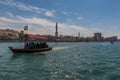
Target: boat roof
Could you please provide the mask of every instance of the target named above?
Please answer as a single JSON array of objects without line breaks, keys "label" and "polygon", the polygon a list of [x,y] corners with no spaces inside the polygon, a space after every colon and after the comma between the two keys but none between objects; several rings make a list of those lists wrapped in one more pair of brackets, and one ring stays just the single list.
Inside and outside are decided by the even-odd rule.
[{"label": "boat roof", "polygon": [[25,34],[26,39],[27,38],[34,39],[47,40],[47,37],[42,35],[37,35],[29,34]]}]

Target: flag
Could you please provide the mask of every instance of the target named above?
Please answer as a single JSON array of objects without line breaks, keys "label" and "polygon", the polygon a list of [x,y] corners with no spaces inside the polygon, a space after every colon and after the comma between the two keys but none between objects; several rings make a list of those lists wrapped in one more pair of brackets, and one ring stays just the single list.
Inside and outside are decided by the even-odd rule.
[{"label": "flag", "polygon": [[24,28],[24,30],[28,30],[28,26],[27,24]]}]

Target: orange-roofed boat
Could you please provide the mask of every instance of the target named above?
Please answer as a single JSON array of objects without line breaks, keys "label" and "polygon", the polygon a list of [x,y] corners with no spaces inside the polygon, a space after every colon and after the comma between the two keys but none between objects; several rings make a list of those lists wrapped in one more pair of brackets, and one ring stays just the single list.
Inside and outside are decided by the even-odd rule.
[{"label": "orange-roofed boat", "polygon": [[[24,48],[14,48],[10,46],[9,47],[10,50],[14,53],[30,53],[43,52],[52,50],[52,47],[50,47],[46,44],[45,40],[46,42],[47,38],[46,36],[38,35],[26,34],[25,37]],[[36,40],[39,41],[37,40],[42,40],[41,44],[40,42],[36,42]],[[34,41],[34,42],[33,43],[33,41]]]}]

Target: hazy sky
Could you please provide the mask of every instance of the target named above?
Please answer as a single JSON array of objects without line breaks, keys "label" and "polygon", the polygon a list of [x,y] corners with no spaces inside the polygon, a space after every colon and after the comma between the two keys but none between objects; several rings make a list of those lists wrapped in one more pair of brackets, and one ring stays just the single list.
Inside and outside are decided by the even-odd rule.
[{"label": "hazy sky", "polygon": [[59,32],[59,34],[68,35],[75,35],[77,36],[79,31],[81,34],[81,36],[93,36],[93,33],[96,32],[102,32],[104,37],[109,36],[119,36],[120,39],[120,0],[0,0],[0,28],[12,28],[16,30],[22,30],[25,25],[29,25],[29,33],[38,34],[52,34],[52,36],[55,32],[55,23],[58,22]]}]

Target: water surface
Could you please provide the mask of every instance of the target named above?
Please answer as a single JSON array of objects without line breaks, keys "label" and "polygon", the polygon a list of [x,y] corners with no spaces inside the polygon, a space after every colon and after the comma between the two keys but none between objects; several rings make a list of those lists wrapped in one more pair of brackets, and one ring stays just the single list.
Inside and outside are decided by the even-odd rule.
[{"label": "water surface", "polygon": [[66,42],[60,43],[49,43],[49,45],[53,47],[53,50],[48,52],[45,52],[45,55],[35,54],[23,55],[14,55],[8,48],[8,46],[21,47],[24,45],[21,43],[0,43],[0,80],[120,80],[120,43],[118,42],[111,44],[107,42],[99,43],[95,42],[87,43],[81,42],[83,43],[74,43]]}]

